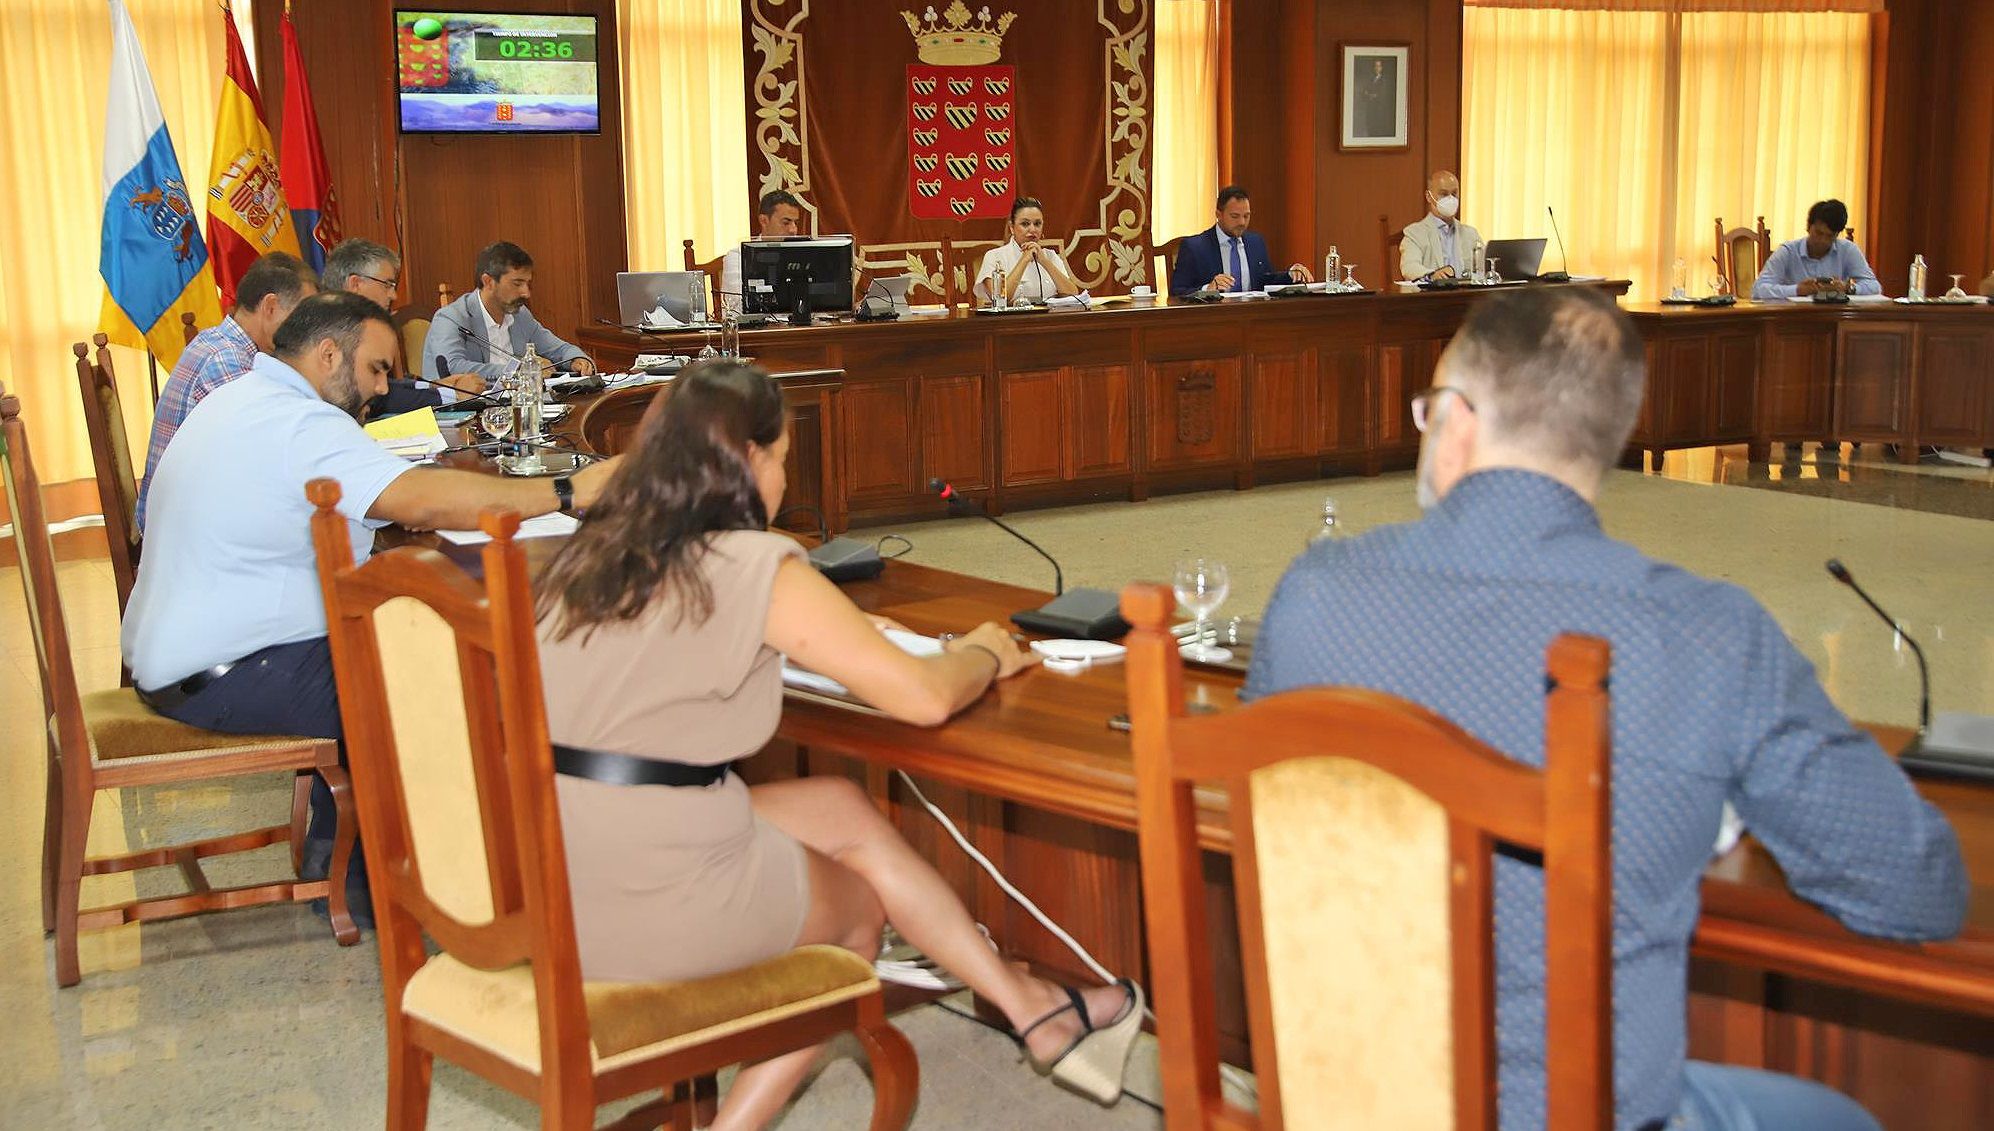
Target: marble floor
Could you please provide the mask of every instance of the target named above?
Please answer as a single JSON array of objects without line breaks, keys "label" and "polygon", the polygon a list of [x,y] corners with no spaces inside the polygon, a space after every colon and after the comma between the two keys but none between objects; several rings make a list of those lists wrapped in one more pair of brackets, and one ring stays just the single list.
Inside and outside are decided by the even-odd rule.
[{"label": "marble floor", "polygon": [[[39,932],[38,868],[43,776],[39,691],[17,573],[0,568],[0,1012],[0,1128],[378,1128],[384,1101],[378,965],[372,939],[343,950],[303,907],[277,907],[91,933],[82,940],[83,984],[56,990],[49,944]],[[1932,661],[1935,708],[1994,713],[1994,606],[1987,563],[1994,558],[1994,472],[1955,466],[1900,467],[1852,450],[1826,460],[1810,446],[1798,462],[1750,465],[1741,448],[1671,453],[1658,474],[1614,473],[1601,500],[1607,530],[1656,556],[1743,585],[1763,601],[1816,665],[1835,700],[1854,716],[1908,724],[1915,718],[1917,674],[1908,651],[1820,566],[1837,556],[1922,640]],[[1033,512],[1012,517],[1064,563],[1069,584],[1114,588],[1134,578],[1167,579],[1174,559],[1193,553],[1222,558],[1233,567],[1228,613],[1256,613],[1331,496],[1355,531],[1416,517],[1410,475],[1397,474]],[[1106,1111],[1038,1079],[1000,1036],[931,1004],[897,1017],[920,1053],[924,1075],[916,1128],[1158,1128],[1153,1052],[1141,1050],[1127,1101]],[[101,793],[91,834],[93,852],[281,819],[289,797],[285,781],[264,775],[227,786]],[[897,527],[914,542],[911,560],[1018,583],[1046,587],[1050,571],[1031,552],[978,519]],[[86,689],[115,685],[118,671],[116,611],[109,568],[99,561],[65,563],[60,576],[80,678]],[[841,1047],[778,1125],[785,1131],[862,1126],[871,1095],[854,1048]],[[535,1109],[454,1068],[438,1066],[431,1123],[438,1128],[532,1127]],[[166,874],[88,879],[85,902],[106,902],[173,884]],[[216,869],[219,879],[276,874],[288,864],[279,848]]]}]

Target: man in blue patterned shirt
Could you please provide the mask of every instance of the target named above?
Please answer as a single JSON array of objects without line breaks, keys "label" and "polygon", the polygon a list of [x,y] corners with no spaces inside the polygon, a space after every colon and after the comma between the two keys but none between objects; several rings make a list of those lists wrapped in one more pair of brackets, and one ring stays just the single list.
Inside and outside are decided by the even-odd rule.
[{"label": "man in blue patterned shirt", "polygon": [[268,352],[277,328],[303,298],[318,293],[317,276],[297,256],[274,251],[257,259],[237,285],[234,310],[217,325],[201,332],[187,345],[159,396],[135,514],[140,531],[144,530],[151,483],[160,459],[173,436],[195,405],[210,393],[249,370],[258,352]]},{"label": "man in blue patterned shirt", "polygon": [[[1643,344],[1613,301],[1590,289],[1556,288],[1493,295],[1476,309],[1441,359],[1434,386],[1414,399],[1415,423],[1424,434],[1418,478],[1423,520],[1313,547],[1290,567],[1269,605],[1247,684],[1249,698],[1323,683],[1368,687],[1424,704],[1520,762],[1542,765],[1545,646],[1565,630],[1611,641],[1615,1120],[1616,1127],[1876,1129],[1875,1121],[1851,1100],[1813,1082],[1769,1073],[1685,1061],[1687,944],[1698,915],[1698,886],[1728,800],[1781,865],[1793,889],[1860,933],[1904,940],[1954,935],[1964,920],[1967,884],[1955,833],[1883,752],[1832,705],[1804,659],[1765,610],[1744,591],[1653,560],[1603,534],[1593,503],[1604,472],[1616,462],[1643,401]],[[1504,855],[1496,866],[1499,1110],[1504,1131],[1531,1131],[1545,1124],[1544,954],[1541,870]]]}]

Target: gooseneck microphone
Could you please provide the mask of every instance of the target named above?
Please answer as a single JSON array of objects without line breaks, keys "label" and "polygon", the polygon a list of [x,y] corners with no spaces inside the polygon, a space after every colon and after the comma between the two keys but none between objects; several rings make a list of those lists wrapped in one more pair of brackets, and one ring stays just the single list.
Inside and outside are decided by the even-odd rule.
[{"label": "gooseneck microphone", "polygon": [[1546,209],[1560,252],[1562,269],[1555,272],[1539,273],[1538,280],[1548,282],[1570,282],[1570,276],[1568,272],[1569,263],[1562,237],[1553,209],[1547,204]]},{"label": "gooseneck microphone", "polygon": [[962,496],[952,484],[940,478],[931,478],[928,485],[929,489],[946,503],[953,514],[975,514],[983,518],[1025,544],[1051,564],[1055,574],[1055,596],[1064,595],[1063,572],[1059,562],[1038,544],[1008,524],[988,513],[982,505]]},{"label": "gooseneck microphone", "polygon": [[1845,565],[1838,559],[1829,559],[1825,564],[1826,571],[1838,581],[1852,589],[1862,601],[1902,639],[1908,644],[1917,660],[1920,676],[1919,737],[1926,736],[1930,728],[1930,681],[1926,657],[1921,647],[1900,622],[1888,614],[1856,581]]}]

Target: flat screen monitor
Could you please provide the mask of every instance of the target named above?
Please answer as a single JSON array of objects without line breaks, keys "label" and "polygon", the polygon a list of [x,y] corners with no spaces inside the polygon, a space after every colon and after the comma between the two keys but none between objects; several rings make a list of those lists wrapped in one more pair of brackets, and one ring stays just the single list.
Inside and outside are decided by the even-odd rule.
[{"label": "flat screen monitor", "polygon": [[847,235],[748,241],[742,244],[743,307],[750,314],[790,314],[820,312],[849,312],[853,305],[852,271],[854,239]]},{"label": "flat screen monitor", "polygon": [[598,133],[600,129],[597,52],[597,18],[593,16],[396,9],[399,124],[404,133]]}]

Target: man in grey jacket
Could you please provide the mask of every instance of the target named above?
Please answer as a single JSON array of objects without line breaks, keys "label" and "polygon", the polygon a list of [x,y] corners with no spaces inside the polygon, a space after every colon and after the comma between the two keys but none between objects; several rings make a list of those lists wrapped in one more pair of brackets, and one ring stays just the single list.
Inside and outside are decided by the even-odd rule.
[{"label": "man in grey jacket", "polygon": [[577,347],[560,339],[538,322],[529,308],[534,260],[517,244],[499,241],[479,251],[476,263],[478,289],[439,309],[425,339],[420,365],[423,376],[431,377],[440,357],[451,374],[472,373],[490,381],[510,375],[530,344],[540,358],[556,367],[584,374],[596,372],[594,363]]}]

